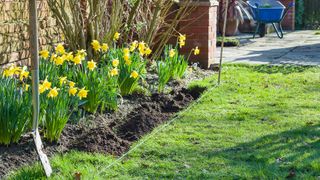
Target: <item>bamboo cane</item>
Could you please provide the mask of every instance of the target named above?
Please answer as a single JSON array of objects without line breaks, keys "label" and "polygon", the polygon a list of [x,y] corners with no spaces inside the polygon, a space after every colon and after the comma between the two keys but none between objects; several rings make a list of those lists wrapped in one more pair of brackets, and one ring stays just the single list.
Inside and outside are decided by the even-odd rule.
[{"label": "bamboo cane", "polygon": [[29,22],[30,44],[31,63],[32,81],[32,96],[33,114],[32,112],[33,118],[33,125],[32,132],[37,152],[42,163],[44,169],[47,176],[48,177],[51,175],[52,171],[49,161],[47,157],[43,152],[42,149],[43,147],[41,139],[39,133],[38,128],[40,108],[39,87],[39,59],[38,52],[39,48],[38,41],[38,34],[37,13],[36,0],[29,0]]},{"label": "bamboo cane", "polygon": [[224,17],[224,22],[223,27],[222,38],[221,47],[220,54],[219,69],[218,81],[218,85],[220,85],[221,81],[222,64],[223,58],[224,43],[225,39],[226,24],[227,20],[228,8],[229,4],[229,0],[226,0],[225,10]]}]

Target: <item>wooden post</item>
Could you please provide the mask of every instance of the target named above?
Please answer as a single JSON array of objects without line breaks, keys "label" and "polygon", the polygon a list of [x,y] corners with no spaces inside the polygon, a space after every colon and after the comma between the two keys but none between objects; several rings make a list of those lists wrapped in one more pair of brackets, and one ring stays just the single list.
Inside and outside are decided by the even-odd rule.
[{"label": "wooden post", "polygon": [[39,50],[38,39],[38,32],[37,13],[36,0],[29,0],[29,22],[30,44],[31,63],[32,83],[32,90],[33,120],[33,127],[32,132],[37,152],[42,163],[44,169],[47,176],[48,177],[51,175],[52,171],[49,161],[46,155],[46,154],[43,153],[42,149],[43,147],[41,139],[38,130],[38,126],[40,109],[39,86],[39,58],[38,54]]}]

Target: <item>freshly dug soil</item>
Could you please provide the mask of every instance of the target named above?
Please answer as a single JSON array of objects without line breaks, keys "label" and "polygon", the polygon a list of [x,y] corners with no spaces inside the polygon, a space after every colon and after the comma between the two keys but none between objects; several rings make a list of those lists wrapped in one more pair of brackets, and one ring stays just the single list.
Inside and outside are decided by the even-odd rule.
[{"label": "freshly dug soil", "polygon": [[[88,116],[83,120],[76,124],[67,124],[58,143],[50,143],[44,142],[45,151],[49,157],[57,153],[64,153],[73,150],[88,152],[106,153],[118,156],[122,154],[128,150],[132,142],[136,141],[142,136],[151,131],[160,124],[170,119],[172,115],[186,107],[189,103],[198,98],[201,93],[198,88],[191,91],[182,87],[181,83],[173,83],[171,93],[165,94],[154,93],[150,96],[134,95],[124,98],[124,103],[120,105],[119,110],[115,112]],[[31,164],[37,160],[37,155],[35,151],[31,135],[30,134],[23,137],[18,144],[14,144],[7,147],[0,145],[0,179],[6,175],[11,171],[25,165]],[[194,77],[192,79],[199,79]]]}]

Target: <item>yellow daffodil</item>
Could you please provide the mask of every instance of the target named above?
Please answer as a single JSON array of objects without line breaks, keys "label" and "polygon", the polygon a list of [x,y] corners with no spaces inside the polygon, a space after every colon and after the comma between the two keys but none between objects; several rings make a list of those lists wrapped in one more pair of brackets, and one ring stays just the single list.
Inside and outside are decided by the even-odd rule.
[{"label": "yellow daffodil", "polygon": [[172,58],[174,57],[176,53],[175,50],[176,49],[171,49],[169,52],[169,57]]},{"label": "yellow daffodil", "polygon": [[118,67],[119,63],[119,60],[118,59],[114,59],[112,62],[112,66],[114,67]]},{"label": "yellow daffodil", "polygon": [[114,41],[118,41],[119,39],[121,34],[118,32],[117,31],[114,35],[113,39]]},{"label": "yellow daffodil", "polygon": [[130,77],[135,79],[139,77],[139,75],[137,71],[132,71],[131,75],[130,76]]},{"label": "yellow daffodil", "polygon": [[51,88],[51,84],[53,83],[49,82],[46,78],[42,84],[46,91],[47,90]]},{"label": "yellow daffodil", "polygon": [[56,64],[58,66],[63,64],[64,62],[64,58],[60,56],[54,59],[55,66]]},{"label": "yellow daffodil", "polygon": [[73,87],[72,86],[69,90],[69,95],[72,96],[70,95],[75,96],[78,91],[77,88]]},{"label": "yellow daffodil", "polygon": [[93,71],[96,67],[96,62],[95,62],[92,60],[88,62],[88,66],[89,70]]},{"label": "yellow daffodil", "polygon": [[181,49],[183,46],[185,46],[186,42],[185,44],[185,41],[179,41],[179,45]]},{"label": "yellow daffodil", "polygon": [[11,69],[6,69],[5,71],[4,69],[3,76],[6,77],[12,77],[14,75],[14,71]]},{"label": "yellow daffodil", "polygon": [[58,44],[55,49],[56,53],[62,55],[65,53],[65,49],[63,45],[64,44]]},{"label": "yellow daffodil", "polygon": [[89,91],[84,89],[86,88],[81,88],[83,89],[80,89],[78,93],[78,98],[79,96],[80,100],[84,98],[87,98],[88,92]]},{"label": "yellow daffodil", "polygon": [[46,90],[46,89],[43,84],[40,84],[39,86],[39,90],[40,94],[44,93]]},{"label": "yellow daffodil", "polygon": [[82,64],[82,56],[80,55],[78,55],[74,57],[73,60],[73,61],[75,65]]},{"label": "yellow daffodil", "polygon": [[49,98],[54,98],[58,96],[58,92],[59,88],[58,90],[55,86],[54,88],[52,88],[49,92],[47,96]]},{"label": "yellow daffodil", "polygon": [[71,88],[75,86],[75,83],[71,81],[69,81],[69,87]]},{"label": "yellow daffodil", "polygon": [[124,48],[123,51],[124,54],[130,54],[130,52],[129,48]]},{"label": "yellow daffodil", "polygon": [[71,52],[66,55],[66,60],[69,61],[73,61],[74,55],[73,57],[73,52]]},{"label": "yellow daffodil", "polygon": [[127,60],[126,59],[125,64],[129,66],[130,64],[131,66],[132,61],[131,60]]},{"label": "yellow daffodil", "polygon": [[110,70],[110,74],[111,76],[115,76],[119,74],[117,73],[119,73],[117,68],[113,68],[115,69]]},{"label": "yellow daffodil", "polygon": [[59,78],[60,86],[61,86],[66,83],[67,79],[67,77],[61,77]]},{"label": "yellow daffodil", "polygon": [[130,59],[130,55],[131,54],[127,53],[126,54],[125,53],[123,57],[125,61],[129,61]]},{"label": "yellow daffodil", "polygon": [[43,50],[39,52],[41,58],[46,59],[49,57],[49,51],[47,50]]},{"label": "yellow daffodil", "polygon": [[148,47],[147,49],[146,47],[145,53],[147,56],[151,54],[152,52],[152,50]]},{"label": "yellow daffodil", "polygon": [[143,41],[139,43],[138,48],[140,54],[142,57],[145,53],[145,51],[146,45]]},{"label": "yellow daffodil", "polygon": [[180,34],[179,37],[179,41],[186,41],[186,35],[184,34],[185,35]]},{"label": "yellow daffodil", "polygon": [[130,46],[130,51],[133,52],[138,46],[138,41],[133,41]]},{"label": "yellow daffodil", "polygon": [[198,45],[194,50],[194,55],[199,55],[200,53],[200,48],[199,50]]},{"label": "yellow daffodil", "polygon": [[101,47],[100,43],[98,42],[100,41],[94,40],[93,40],[91,44],[93,49],[94,49],[95,53],[96,52],[100,51]]},{"label": "yellow daffodil", "polygon": [[87,55],[86,50],[82,49],[80,50],[78,50],[76,56],[86,57]]},{"label": "yellow daffodil", "polygon": [[57,57],[57,55],[56,54],[52,54],[50,58],[50,61],[53,62]]},{"label": "yellow daffodil", "polygon": [[22,68],[20,67],[12,66],[11,68],[15,75],[20,75],[21,71],[22,73]]},{"label": "yellow daffodil", "polygon": [[109,48],[108,44],[104,43],[103,43],[101,47],[101,48],[103,52],[107,52]]},{"label": "yellow daffodil", "polygon": [[23,81],[23,79],[28,78],[29,74],[29,72],[24,70],[22,70],[20,74],[20,80]]},{"label": "yellow daffodil", "polygon": [[24,90],[27,91],[29,90],[30,85],[29,84],[25,84],[24,86]]}]

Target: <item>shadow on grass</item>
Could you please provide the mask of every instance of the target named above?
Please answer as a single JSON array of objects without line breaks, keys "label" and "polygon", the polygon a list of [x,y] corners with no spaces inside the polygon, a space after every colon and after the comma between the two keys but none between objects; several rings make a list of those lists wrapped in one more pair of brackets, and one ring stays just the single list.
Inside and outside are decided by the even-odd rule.
[{"label": "shadow on grass", "polygon": [[[320,155],[318,151],[320,148],[320,143],[319,139],[320,135],[320,124],[315,125],[311,125],[277,134],[268,135],[247,143],[240,144],[234,147],[210,152],[203,152],[203,155],[210,158],[217,157],[222,157],[232,169],[240,166],[248,173],[253,175],[260,171],[260,173],[270,177],[274,175],[281,178],[293,176],[304,173],[304,176],[318,177],[320,174]],[[260,176],[256,176],[257,179]]]}]

